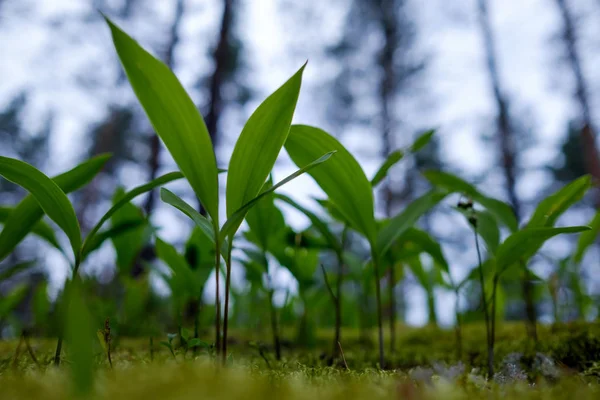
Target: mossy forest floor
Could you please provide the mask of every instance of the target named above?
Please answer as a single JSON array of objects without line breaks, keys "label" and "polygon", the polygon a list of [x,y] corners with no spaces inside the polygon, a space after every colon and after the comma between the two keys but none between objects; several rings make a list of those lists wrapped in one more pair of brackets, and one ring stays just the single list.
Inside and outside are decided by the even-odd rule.
[{"label": "mossy forest floor", "polygon": [[[152,352],[149,339],[114,338],[111,369],[100,345],[95,348],[95,369],[92,398],[105,399],[328,399],[465,399],[470,398],[501,399],[600,399],[600,323],[538,326],[539,340],[537,344],[526,337],[524,325],[504,323],[497,331],[496,362],[496,375],[493,380],[486,380],[486,349],[484,327],[479,325],[467,326],[463,331],[463,351],[459,360],[454,331],[434,328],[402,328],[398,330],[396,350],[392,355],[388,350],[388,366],[384,371],[376,367],[377,354],[375,342],[360,340],[357,332],[348,330],[343,331],[342,345],[348,370],[341,359],[332,364],[327,356],[332,347],[330,331],[318,331],[315,347],[299,348],[290,340],[284,340],[283,359],[278,362],[270,345],[257,346],[258,338],[267,339],[269,334],[233,331],[227,368],[215,367],[215,361],[209,350],[176,350],[176,358],[159,342],[167,338],[155,338]],[[15,360],[18,341],[0,341],[0,399],[61,399],[74,397],[70,359],[74,356],[66,346],[60,368],[52,367],[55,340],[31,338],[30,342],[37,362],[33,361],[24,344]]]}]

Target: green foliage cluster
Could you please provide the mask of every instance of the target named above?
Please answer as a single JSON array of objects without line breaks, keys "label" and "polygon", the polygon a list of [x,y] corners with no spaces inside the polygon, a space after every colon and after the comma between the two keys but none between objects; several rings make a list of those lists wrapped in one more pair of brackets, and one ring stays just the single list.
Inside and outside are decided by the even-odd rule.
[{"label": "green foliage cluster", "polygon": [[[0,207],[0,261],[4,260],[30,232],[59,250],[71,264],[71,275],[52,312],[38,312],[38,321],[47,321],[58,338],[53,364],[61,364],[63,338],[67,342],[73,389],[77,394],[88,394],[104,380],[115,386],[130,373],[99,375],[94,370],[94,346],[101,345],[110,366],[124,360],[113,352],[124,333],[149,335],[152,360],[155,337],[176,363],[180,352],[193,358],[202,353],[226,366],[234,362],[227,346],[236,343],[229,333],[232,312],[244,302],[229,300],[249,296],[248,306],[268,303],[268,317],[278,369],[265,373],[268,381],[284,376],[280,390],[292,397],[326,390],[337,396],[347,393],[337,378],[354,377],[362,397],[373,391],[383,395],[418,388],[397,383],[397,377],[378,371],[365,372],[366,379],[349,372],[334,371],[305,359],[301,368],[284,369],[282,320],[295,318],[300,307],[298,344],[309,345],[318,341],[311,312],[330,302],[335,319],[332,350],[325,358],[327,364],[355,362],[354,349],[345,357],[342,347],[342,320],[350,308],[370,307],[359,298],[350,304],[344,289],[348,283],[356,286],[366,299],[375,291],[374,311],[359,312],[364,319],[375,313],[377,329],[377,356],[375,361],[370,350],[364,358],[373,368],[415,367],[438,360],[467,360],[470,366],[486,365],[489,378],[494,377],[495,355],[506,356],[512,339],[499,328],[505,286],[519,280],[540,280],[529,267],[529,261],[549,239],[562,234],[581,234],[575,254],[562,262],[559,272],[571,279],[583,315],[592,302],[575,278],[578,266],[600,229],[597,215],[588,226],[556,226],[558,218],[585,195],[592,183],[589,176],[581,177],[540,202],[528,222],[520,226],[510,206],[483,193],[457,176],[441,171],[422,172],[432,188],[389,219],[375,218],[374,191],[395,164],[426,146],[435,132],[425,131],[410,147],[392,152],[370,180],[352,154],[334,136],[314,126],[292,124],[306,63],[256,108],[244,126],[236,142],[227,170],[219,170],[205,122],[174,73],[107,18],[115,48],[135,93],[154,128],[179,168],[131,190],[118,189],[111,207],[84,237],[68,194],[88,184],[111,156],[97,156],[52,179],[21,160],[0,156],[0,175],[31,193],[14,207]],[[464,327],[457,307],[456,337],[438,332],[405,338],[399,351],[385,352],[384,318],[385,296],[381,288],[387,275],[393,288],[406,269],[413,274],[433,305],[435,288],[451,289],[458,295],[467,284],[479,284],[486,331],[482,332]],[[433,237],[416,226],[420,218],[454,193],[464,196],[455,209],[464,215],[471,228],[479,261],[463,281],[455,282],[441,245]],[[174,245],[164,241],[132,199],[178,179],[187,182],[203,206],[202,214],[164,186],[160,192],[162,200],[189,218],[195,225],[182,254]],[[175,333],[167,335],[156,327],[160,314],[146,274],[140,279],[131,278],[143,246],[151,241],[167,272],[150,263],[145,268],[160,274],[171,290],[172,314],[176,316]],[[106,242],[111,242],[116,252],[118,294],[109,299],[93,292],[92,284],[78,273],[81,265]],[[161,367],[127,378],[146,386],[155,373],[179,380],[184,376],[211,376],[207,389],[229,386],[233,397],[240,386],[229,382],[244,382],[258,374],[252,364],[241,371],[232,370],[214,377],[216,371],[202,366],[184,366],[166,371]],[[570,368],[594,371],[595,366],[581,364],[599,359],[597,340],[586,336],[568,336],[566,342],[533,342],[535,351],[545,350]],[[316,200],[321,209],[316,212],[275,191],[304,173],[309,174],[327,196]],[[288,270],[298,282],[298,298],[277,308],[274,299],[276,289],[270,267],[273,260]],[[271,172],[283,148],[299,170],[278,182],[273,181]],[[299,233],[288,225],[280,208],[282,204],[303,213],[312,225]],[[0,320],[6,319],[25,294],[23,287],[17,287],[0,301]],[[239,293],[230,285],[234,260],[244,267],[250,291]],[[226,173],[225,220],[220,222],[219,173]],[[203,303],[203,292],[212,274],[217,288],[213,307]],[[307,386],[304,392],[292,389],[295,373],[308,382],[324,380],[327,386]],[[69,240],[70,249],[65,251],[44,216],[53,221]],[[3,270],[0,281],[5,280],[34,264],[34,260]],[[271,370],[263,342],[254,347]],[[548,285],[558,317],[558,300],[551,281]],[[475,394],[497,393],[484,383]],[[456,396],[470,393],[469,384],[463,382]],[[186,329],[190,305],[195,331]],[[258,379],[254,385],[258,396],[267,387]],[[127,332],[127,327],[144,325],[145,330]],[[240,236],[237,232],[246,220],[248,227]],[[34,390],[40,390],[47,381],[44,376]],[[51,309],[41,300],[36,310]],[[208,332],[214,335],[214,340],[200,340]],[[433,260],[428,266],[423,262],[423,254]],[[97,315],[111,315],[109,319],[97,321]],[[102,325],[96,342],[93,333]],[[519,341],[519,349],[531,349]]]}]

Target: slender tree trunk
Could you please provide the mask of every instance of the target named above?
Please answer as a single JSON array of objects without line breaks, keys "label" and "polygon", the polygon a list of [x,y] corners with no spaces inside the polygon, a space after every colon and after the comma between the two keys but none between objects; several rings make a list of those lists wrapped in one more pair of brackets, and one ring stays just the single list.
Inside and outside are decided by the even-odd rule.
[{"label": "slender tree trunk", "polygon": [[[515,137],[509,112],[508,103],[502,90],[498,71],[498,64],[496,56],[495,43],[490,24],[487,4],[487,0],[478,0],[478,14],[480,27],[484,41],[486,63],[490,82],[497,109],[497,132],[500,146],[502,166],[506,182],[506,188],[509,200],[517,220],[520,221],[521,215],[521,207],[516,192],[516,148]],[[533,295],[533,283],[529,277],[530,273],[525,266],[523,282],[523,293],[530,337],[537,341],[536,323],[537,318]]]},{"label": "slender tree trunk", "polygon": [[[165,64],[172,70],[174,66],[174,52],[180,40],[179,29],[185,12],[184,5],[184,0],[177,0],[176,5],[175,14],[170,31],[170,39],[167,45],[165,55]],[[160,161],[161,145],[160,140],[157,134],[153,133],[150,137],[150,157],[148,161],[149,175],[149,181],[154,180],[157,176],[160,165]],[[144,204],[144,208],[146,215],[150,215],[155,206],[156,190],[151,190]]]},{"label": "slender tree trunk", "polygon": [[[217,44],[212,55],[214,66],[213,72],[209,82],[209,101],[205,119],[206,125],[214,148],[217,148],[219,140],[219,121],[224,105],[222,89],[227,81],[227,72],[232,69],[233,60],[231,59],[232,47],[232,36],[231,31],[233,23],[233,11],[236,0],[223,0],[223,9]],[[204,215],[205,213],[204,207],[199,202],[198,207],[199,211]]]},{"label": "slender tree trunk", "polygon": [[[567,55],[567,59],[575,79],[575,83],[576,87],[575,96],[579,106],[581,114],[580,119],[581,138],[586,166],[587,172],[593,176],[596,185],[600,185],[600,161],[597,149],[593,126],[590,102],[590,97],[587,87],[583,71],[581,58],[577,46],[577,35],[574,20],[566,0],[555,0],[563,23],[563,40]],[[600,208],[600,199],[597,195],[596,202],[597,208]]]},{"label": "slender tree trunk", "polygon": [[[379,62],[382,72],[379,89],[382,145],[380,155],[384,160],[390,154],[394,147],[394,142],[392,132],[392,118],[391,113],[393,97],[396,90],[396,73],[394,63],[394,53],[398,46],[397,40],[398,30],[397,23],[394,18],[395,14],[393,11],[394,6],[393,1],[382,0],[381,3],[381,18],[380,23],[383,31],[384,43],[379,55]],[[389,313],[390,349],[391,353],[395,351],[396,311],[396,294],[394,290],[395,276],[395,272],[390,264],[388,273],[389,303],[390,301]],[[383,193],[385,212],[386,217],[390,217],[392,212],[392,204],[394,196],[389,177],[383,183]]]}]

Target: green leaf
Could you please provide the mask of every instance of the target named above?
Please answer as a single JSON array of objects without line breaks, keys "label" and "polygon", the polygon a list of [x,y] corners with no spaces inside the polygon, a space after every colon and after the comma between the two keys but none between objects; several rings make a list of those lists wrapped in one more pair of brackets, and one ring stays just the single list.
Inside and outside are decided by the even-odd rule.
[{"label": "green leaf", "polygon": [[488,197],[479,192],[474,186],[466,182],[460,178],[452,174],[440,171],[429,170],[422,174],[429,180],[432,185],[454,192],[462,193],[470,197],[470,198],[484,207],[501,223],[507,227],[512,232],[518,231],[518,222],[510,205],[496,199]]},{"label": "green leaf", "polygon": [[[273,192],[257,202],[255,206],[251,208],[246,216],[246,221],[258,243],[257,243],[263,251],[268,251],[276,240],[280,237],[285,227],[285,223],[283,214],[279,208],[275,205]],[[270,180],[263,188],[263,190],[273,186]]]},{"label": "green leaf", "polygon": [[218,218],[219,191],[216,160],[211,139],[203,119],[193,102],[173,72],[163,63],[144,50],[139,44],[113,23],[105,17],[111,31],[115,48],[135,93],[156,132],[162,140],[185,177],[211,217],[216,231],[219,225]]},{"label": "green leaf", "polygon": [[331,151],[311,162],[268,189],[264,191],[255,198],[251,200],[230,216],[221,229],[220,235],[222,240],[223,240],[229,236],[234,234],[237,229],[242,222],[248,211],[252,207],[262,198],[273,192],[280,187],[301,175],[309,171],[330,159],[330,158],[336,151]]},{"label": "green leaf", "polygon": [[[131,220],[126,220],[119,223],[106,230],[97,233],[94,237],[93,241],[86,248],[86,252],[82,254],[82,259],[85,259],[88,255],[96,250],[107,240],[112,240],[114,244],[122,237],[134,233],[147,224],[146,219],[133,219]],[[124,256],[119,256],[120,252],[120,248],[117,251],[117,265],[120,271],[123,269],[124,262],[123,260]],[[132,253],[138,254],[136,250],[140,248],[137,246],[130,246],[126,249]],[[127,242],[131,242],[131,240],[126,239],[122,247],[125,248]],[[133,257],[129,256],[126,258],[131,262],[133,261]],[[122,246],[116,245],[114,247],[120,247]]]},{"label": "green leaf", "polygon": [[79,262],[81,242],[81,234],[79,224],[73,207],[66,195],[55,182],[31,165],[15,159],[0,156],[0,175],[24,188],[32,194],[46,214],[63,230],[69,239],[76,262]]},{"label": "green leaf", "polygon": [[565,186],[553,194],[547,197],[539,203],[528,223],[526,228],[543,227],[549,227],[553,226],[558,218],[562,214],[575,203],[581,200],[592,184],[590,175],[585,175]]},{"label": "green leaf", "polygon": [[414,225],[422,215],[426,213],[448,195],[446,192],[441,192],[438,190],[433,190],[411,202],[402,212],[391,218],[387,224],[381,228],[377,236],[376,246],[377,252],[381,257],[397,239],[401,235]]},{"label": "green leaf", "polygon": [[335,220],[347,226],[351,225],[350,221],[347,220],[333,203],[328,199],[322,199],[314,197],[312,198]]},{"label": "green leaf", "polygon": [[172,272],[171,280],[173,296],[191,295],[195,296],[199,294],[199,289],[197,286],[193,273],[184,257],[171,245],[158,238],[156,240],[156,246],[157,256],[168,265]]},{"label": "green leaf", "polygon": [[193,230],[185,245],[184,257],[190,268],[196,276],[196,279],[199,285],[203,287],[214,269],[215,263],[215,253],[214,244],[197,225]]},{"label": "green leaf", "polygon": [[215,241],[214,233],[211,222],[181,198],[165,188],[161,188],[161,200],[179,210],[191,219],[211,241],[214,245]]},{"label": "green leaf", "polygon": [[430,235],[425,231],[415,228],[411,228],[405,232],[398,241],[405,242],[407,241],[413,243],[423,252],[431,256],[437,266],[441,268],[443,272],[450,273],[448,263],[444,255],[440,244]]},{"label": "green leaf", "polygon": [[276,194],[275,197],[293,207],[302,213],[307,216],[316,229],[320,232],[323,237],[327,242],[329,244],[330,248],[337,252],[342,252],[341,244],[335,235],[331,231],[326,223],[319,218],[318,216],[289,197],[285,195],[281,194]]},{"label": "green leaf", "polygon": [[[33,225],[31,232],[32,233],[43,239],[47,242],[52,246],[62,251],[60,245],[57,240],[53,229],[47,224],[44,221],[40,220]],[[0,207],[0,224],[3,224],[9,219],[10,215],[14,210],[14,208],[8,207]]]},{"label": "green leaf", "polygon": [[27,294],[27,285],[21,284],[12,289],[9,293],[0,298],[0,321],[7,317],[21,302]]},{"label": "green leaf", "polygon": [[[4,227],[0,235],[0,261],[7,257],[12,251],[26,236],[36,225],[43,218],[44,212],[38,203],[32,195],[28,195],[16,206],[4,223]],[[79,189],[91,181],[103,167],[110,157],[108,154],[102,154],[80,164],[71,170],[54,177],[53,181],[62,189],[64,193],[69,193]]]},{"label": "green leaf", "polygon": [[[228,220],[247,203],[256,197],[263,187],[287,138],[298,98],[305,64],[285,83],[265,100],[250,117],[243,128],[234,148],[228,170],[226,203]],[[235,232],[243,220],[238,218],[239,224],[229,231],[231,235]]]},{"label": "green leaf", "polygon": [[183,178],[183,175],[179,172],[170,172],[155,179],[147,183],[137,187],[131,190],[121,197],[119,201],[114,204],[101,218],[99,222],[95,225],[87,236],[82,247],[82,253],[87,253],[88,251],[87,247],[95,240],[94,237],[98,232],[104,223],[110,219],[113,214],[136,197],[157,187],[176,180]]},{"label": "green leaf", "polygon": [[[142,210],[131,202],[128,202],[112,215],[110,222],[112,227],[105,232],[97,235],[96,237],[102,236],[100,240],[107,240],[104,238],[110,238],[115,249],[116,253],[116,263],[119,274],[129,276],[134,263],[144,246],[150,240],[151,232],[151,228]],[[113,204],[118,203],[122,197],[126,195],[125,188],[119,187],[115,192],[112,200]]]},{"label": "green leaf", "polygon": [[357,161],[339,141],[325,131],[314,127],[303,125],[292,125],[285,148],[293,162],[298,166],[304,165],[324,153],[330,151],[337,151],[336,157],[328,163],[327,167],[314,170],[310,174],[344,217],[356,230],[364,235],[371,244],[375,243],[376,227],[374,213],[374,202],[371,184]]},{"label": "green leaf", "polygon": [[[476,210],[475,215],[477,223],[476,229],[477,233],[485,242],[488,252],[493,255],[495,254],[500,243],[500,233],[497,221],[489,211],[485,210]],[[459,212],[464,215],[467,220],[472,216],[471,212],[458,207],[454,208]]]},{"label": "green leaf", "polygon": [[526,260],[530,255],[532,251],[536,251],[549,239],[559,234],[578,233],[591,229],[585,226],[575,226],[573,227],[566,227],[554,228],[550,227],[540,228],[530,228],[521,230],[510,235],[498,248],[496,254],[496,270],[501,273],[505,269],[522,259]]},{"label": "green leaf", "polygon": [[94,378],[94,356],[93,345],[95,333],[93,327],[92,316],[86,304],[86,300],[80,279],[75,279],[69,287],[69,298],[73,301],[68,301],[67,310],[65,336],[66,341],[69,348],[69,354],[73,387],[77,395],[83,395],[87,394],[92,390]]},{"label": "green leaf", "polygon": [[434,128],[423,133],[417,137],[417,138],[410,147],[410,151],[414,153],[417,152],[427,145],[431,140],[435,133],[435,132]]},{"label": "green leaf", "polygon": [[573,255],[573,259],[575,263],[581,263],[585,254],[587,250],[597,239],[600,232],[600,212],[597,212],[593,218],[588,225],[589,225],[591,229],[582,233],[579,237],[577,244],[576,249]]},{"label": "green leaf", "polygon": [[197,338],[191,338],[187,343],[187,347],[190,348],[200,347],[203,348],[209,348],[210,346],[209,344]]},{"label": "green leaf", "polygon": [[389,154],[386,159],[377,171],[374,176],[371,180],[372,187],[376,187],[387,175],[390,169],[401,160],[402,160],[404,156],[404,152],[401,150],[396,150]]},{"label": "green leaf", "polygon": [[3,281],[8,279],[23,271],[27,270],[35,265],[35,261],[31,260],[12,265],[4,266],[2,270],[0,270],[0,283]]}]

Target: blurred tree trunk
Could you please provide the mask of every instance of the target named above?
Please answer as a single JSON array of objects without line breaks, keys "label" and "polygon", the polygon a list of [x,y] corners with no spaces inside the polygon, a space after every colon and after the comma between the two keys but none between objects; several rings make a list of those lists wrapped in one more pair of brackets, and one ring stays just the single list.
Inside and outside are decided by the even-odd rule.
[{"label": "blurred tree trunk", "polygon": [[[114,172],[115,168],[120,161],[116,155],[120,152],[116,151],[120,144],[119,136],[124,125],[120,122],[127,118],[127,110],[119,106],[111,105],[109,109],[108,117],[94,129],[92,135],[93,144],[87,155],[92,157],[105,152],[115,153],[107,163],[105,167],[104,172],[109,174]],[[77,216],[80,223],[82,232],[86,232],[90,228],[88,222],[87,214],[90,207],[97,203],[100,192],[98,185],[100,179],[96,178],[82,190],[81,198],[77,210]],[[131,18],[137,0],[125,0],[117,15],[121,20],[127,20]],[[119,64],[118,69],[117,86],[122,84],[126,81],[126,76],[124,71]],[[95,14],[97,9],[104,9],[106,6],[106,0],[93,0],[94,12]]]},{"label": "blurred tree trunk", "polygon": [[[177,0],[175,10],[175,14],[170,31],[170,38],[166,48],[164,60],[165,64],[172,70],[174,67],[174,53],[176,48],[180,41],[179,30],[185,12],[184,5],[184,0]],[[153,132],[150,136],[150,157],[148,161],[149,176],[148,181],[156,179],[160,165],[160,161],[161,145],[160,140],[157,134]],[[149,216],[155,207],[156,190],[151,190],[144,205],[145,214]]]},{"label": "blurred tree trunk", "polygon": [[[205,122],[215,150],[219,141],[219,120],[224,106],[224,102],[222,90],[228,78],[228,74],[235,67],[231,56],[233,52],[232,47],[232,41],[233,9],[235,4],[235,0],[223,0],[223,9],[217,44],[212,54],[214,68],[208,84],[209,90],[209,99]],[[200,212],[204,215],[205,211],[200,201],[198,205]]]},{"label": "blurred tree trunk", "polygon": [[[587,87],[586,80],[583,73],[581,57],[578,50],[577,36],[574,18],[569,7],[566,0],[555,0],[562,20],[563,26],[562,39],[566,51],[568,63],[574,76],[576,89],[575,95],[581,114],[579,119],[580,123],[581,141],[584,152],[585,165],[587,171],[594,179],[596,185],[600,185],[600,160],[598,154],[594,129],[592,120],[590,102],[590,97]],[[595,200],[596,207],[600,209],[600,198],[598,195]]]},{"label": "blurred tree trunk", "polygon": [[[511,205],[518,222],[521,217],[521,207],[516,192],[516,159],[515,136],[509,111],[508,102],[503,92],[498,71],[498,64],[494,40],[489,17],[487,0],[478,0],[478,18],[481,32],[483,39],[487,70],[490,83],[497,109],[496,127],[498,137],[502,167],[506,183],[506,190]],[[524,265],[524,274],[522,283],[529,336],[537,341],[537,334],[536,325],[537,317],[533,294],[533,285],[529,270]]]}]

